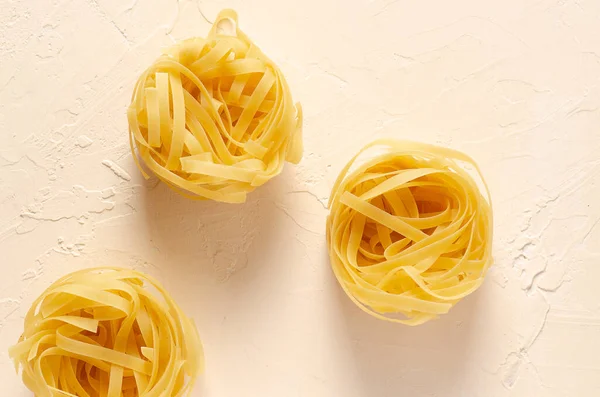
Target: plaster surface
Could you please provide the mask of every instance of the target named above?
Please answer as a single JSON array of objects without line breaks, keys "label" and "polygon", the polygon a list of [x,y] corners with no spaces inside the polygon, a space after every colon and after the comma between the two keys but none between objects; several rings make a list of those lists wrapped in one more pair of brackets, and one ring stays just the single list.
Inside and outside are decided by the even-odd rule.
[{"label": "plaster surface", "polygon": [[[31,396],[14,372],[6,351],[21,333],[23,317],[34,298],[59,276],[83,267],[105,265],[133,267],[158,277],[198,325],[206,350],[206,372],[192,396],[499,397],[508,396],[583,397],[600,395],[600,28],[600,2],[595,0],[375,0],[231,1],[151,0],[0,0],[0,380],[3,397]],[[390,136],[445,145],[466,152],[477,160],[492,191],[495,213],[494,264],[484,285],[445,316],[416,329],[385,323],[363,314],[341,293],[329,267],[324,236],[327,198],[334,180],[347,159],[373,138]],[[243,206],[187,201],[154,179],[144,181],[129,152],[125,112],[136,77],[172,41],[207,33],[212,19],[225,6],[238,10],[242,29],[282,68],[295,98],[305,107],[304,160],[297,166],[286,165],[284,174],[250,195]]]}]

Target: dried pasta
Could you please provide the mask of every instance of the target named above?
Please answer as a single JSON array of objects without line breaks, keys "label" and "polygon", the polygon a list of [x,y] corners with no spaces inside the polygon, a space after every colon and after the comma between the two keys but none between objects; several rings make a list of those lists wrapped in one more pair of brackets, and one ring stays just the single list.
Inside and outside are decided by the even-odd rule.
[{"label": "dried pasta", "polygon": [[[454,150],[420,143],[383,139],[367,145],[343,169],[334,185],[329,202],[330,213],[327,219],[327,241],[332,269],[341,286],[350,299],[364,311],[380,319],[411,325],[421,324],[445,313],[461,299],[479,288],[492,261],[492,212],[490,195],[476,163],[469,156]],[[475,181],[462,165],[467,165],[476,171],[484,188],[485,196]],[[360,164],[356,159],[365,157],[369,151],[373,154]]]},{"label": "dried pasta", "polygon": [[[289,88],[280,70],[238,27],[236,13],[230,9],[220,13],[207,37],[184,40],[170,48],[143,73],[136,84],[128,111],[131,149],[135,159],[135,145],[142,163],[159,178],[180,193],[194,199],[206,199],[235,203],[244,202],[247,194],[281,172],[285,161],[298,163],[302,156],[302,107],[293,103]],[[235,26],[231,35],[222,31],[225,21]],[[140,167],[145,177],[149,175]]]},{"label": "dried pasta", "polygon": [[18,371],[22,367],[24,384],[38,397],[70,396],[75,397],[167,397],[188,395],[203,364],[203,352],[195,325],[185,315],[160,284],[150,277],[136,271],[116,268],[97,268],[75,272],[56,281],[35,301],[26,316],[24,331],[17,344],[8,349]]}]

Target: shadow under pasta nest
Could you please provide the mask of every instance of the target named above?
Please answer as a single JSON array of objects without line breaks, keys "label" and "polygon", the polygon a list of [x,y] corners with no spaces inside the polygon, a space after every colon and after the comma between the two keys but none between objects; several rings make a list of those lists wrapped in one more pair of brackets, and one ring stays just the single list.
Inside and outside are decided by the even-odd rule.
[{"label": "shadow under pasta nest", "polygon": [[[247,269],[252,252],[268,249],[269,242],[274,243],[273,238],[277,233],[270,211],[272,203],[269,197],[280,194],[285,188],[285,172],[249,194],[245,203],[239,204],[222,203],[206,200],[191,200],[176,193],[165,184],[158,181],[149,181],[150,187],[143,190],[144,209],[151,242],[156,251],[153,256],[160,258],[163,270],[169,272],[169,279],[191,278],[211,281],[218,284],[224,283],[242,271],[258,269]],[[253,261],[252,267],[265,265],[265,261]]]},{"label": "shadow under pasta nest", "polygon": [[356,375],[354,382],[364,396],[395,397],[401,395],[416,397],[425,396],[445,396],[461,390],[467,376],[465,362],[469,354],[471,330],[479,309],[478,304],[481,291],[477,291],[460,302],[447,314],[420,326],[415,327],[383,321],[368,315],[358,308],[344,293],[331,271],[329,287],[331,303],[335,308],[336,317],[331,319],[338,340],[347,340],[351,347]]},{"label": "shadow under pasta nest", "polygon": [[142,190],[141,201],[148,232],[155,251],[151,254],[154,264],[158,268],[167,289],[171,292],[186,314],[195,320],[205,349],[206,371],[200,378],[195,391],[201,394],[209,388],[210,372],[222,362],[233,361],[235,357],[221,358],[222,352],[217,350],[224,336],[237,326],[229,323],[229,318],[237,318],[251,312],[262,299],[260,283],[272,280],[264,273],[273,273],[278,261],[268,258],[281,237],[285,234],[282,230],[286,225],[281,214],[275,212],[274,199],[285,194],[294,178],[294,167],[285,167],[281,174],[249,194],[245,203],[241,204],[220,203],[212,201],[195,201],[184,197],[173,191],[164,183],[151,179]]}]

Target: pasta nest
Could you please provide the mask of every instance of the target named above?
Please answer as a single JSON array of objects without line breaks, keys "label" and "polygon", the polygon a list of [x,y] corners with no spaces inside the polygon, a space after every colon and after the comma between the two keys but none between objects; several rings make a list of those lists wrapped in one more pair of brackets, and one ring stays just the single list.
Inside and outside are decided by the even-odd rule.
[{"label": "pasta nest", "polygon": [[[340,285],[353,302],[366,312],[381,319],[412,325],[424,323],[446,312],[461,299],[479,288],[492,261],[492,212],[489,192],[474,161],[469,157],[457,151],[425,144],[387,139],[375,141],[361,150],[342,170],[333,188],[329,202],[330,212],[327,219],[327,239],[331,266]],[[463,165],[467,165],[476,171],[484,187],[486,199],[474,180]],[[378,150],[359,166],[356,158]]]},{"label": "pasta nest", "polygon": [[203,364],[203,352],[195,325],[181,310],[157,281],[137,271],[115,268],[97,268],[75,272],[56,281],[35,301],[24,319],[24,331],[17,344],[9,348],[9,355],[14,360],[17,371],[22,367],[24,384],[38,397],[70,396],[75,397],[93,397],[97,396],[118,397],[154,396],[159,397],[183,396],[189,393]]},{"label": "pasta nest", "polygon": [[[302,156],[302,110],[300,104],[294,104],[287,84],[279,68],[257,48],[237,26],[237,16],[233,10],[224,10],[218,16],[207,38],[194,38],[182,41],[169,49],[141,75],[135,87],[128,113],[131,148],[135,158],[134,141],[143,164],[158,177],[181,194],[194,199],[210,199],[223,202],[239,203],[245,201],[246,195],[281,172],[285,161],[298,163]],[[224,31],[228,24],[233,26],[234,34]],[[144,177],[149,175],[142,169]]]}]

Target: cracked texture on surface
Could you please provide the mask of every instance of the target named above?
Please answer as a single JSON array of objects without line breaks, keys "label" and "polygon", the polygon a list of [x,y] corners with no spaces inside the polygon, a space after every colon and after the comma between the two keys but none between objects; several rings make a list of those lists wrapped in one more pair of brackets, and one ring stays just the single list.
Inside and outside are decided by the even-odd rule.
[{"label": "cracked texture on surface", "polygon": [[[8,396],[28,397],[5,352],[22,331],[22,317],[35,297],[60,275],[87,266],[129,266],[158,277],[186,312],[195,318],[206,346],[207,376],[192,396],[280,395],[325,397],[336,396],[555,397],[600,395],[600,200],[600,2],[593,0],[460,0],[449,2],[413,0],[308,0],[300,2],[221,0],[0,0],[0,247],[2,251],[0,290],[0,374]],[[370,319],[345,299],[330,272],[325,246],[325,207],[333,181],[352,153],[376,137],[394,137],[440,144],[467,152],[479,163],[492,191],[496,222],[493,266],[484,285],[440,320],[412,329]],[[125,112],[136,77],[173,41],[205,33],[213,19],[223,7],[237,8],[247,33],[280,66],[295,96],[305,107],[305,159],[249,196],[243,206],[187,201],[153,179],[142,181],[129,153]]]}]

